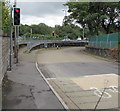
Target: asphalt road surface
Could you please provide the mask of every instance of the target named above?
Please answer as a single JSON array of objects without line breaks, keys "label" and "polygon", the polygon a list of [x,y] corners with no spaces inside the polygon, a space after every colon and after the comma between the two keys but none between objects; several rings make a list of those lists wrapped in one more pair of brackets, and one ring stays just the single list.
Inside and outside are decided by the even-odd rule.
[{"label": "asphalt road surface", "polygon": [[[72,109],[105,109],[118,108],[118,93],[119,95],[118,86],[119,88],[118,81],[118,64],[114,62],[110,62],[95,56],[94,56],[84,53],[84,48],[76,47],[70,47],[72,48],[53,49],[50,50],[48,49],[41,51],[38,52],[38,55],[37,60],[39,64],[39,67],[44,75],[49,81],[49,82],[54,88],[71,110]],[[99,104],[97,104],[101,96],[102,95],[102,99],[100,100]],[[103,96],[102,94],[104,91]]]},{"label": "asphalt road surface", "polygon": [[66,48],[58,50],[50,50],[42,51],[38,56],[38,61],[41,66],[45,66],[47,70],[48,68],[48,72],[52,73],[52,75],[44,75],[49,78],[50,76],[54,77],[76,77],[88,75],[111,74],[111,73],[118,74],[118,67],[117,63],[113,63],[102,60],[94,57],[95,56],[90,56],[83,53],[84,48],[76,47],[74,48]]}]

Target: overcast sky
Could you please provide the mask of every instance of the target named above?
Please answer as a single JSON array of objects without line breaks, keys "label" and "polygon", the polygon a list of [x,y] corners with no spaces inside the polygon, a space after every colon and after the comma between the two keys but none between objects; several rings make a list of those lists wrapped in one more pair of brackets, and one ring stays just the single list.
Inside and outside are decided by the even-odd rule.
[{"label": "overcast sky", "polygon": [[55,27],[53,26],[57,25],[62,25],[63,19],[65,15],[65,11],[62,10],[67,10],[67,6],[66,8],[63,4],[65,4],[65,2],[17,2],[17,8],[18,6],[21,10],[21,23],[24,24],[29,24],[27,25],[35,24],[44,23],[48,25],[49,26]]}]

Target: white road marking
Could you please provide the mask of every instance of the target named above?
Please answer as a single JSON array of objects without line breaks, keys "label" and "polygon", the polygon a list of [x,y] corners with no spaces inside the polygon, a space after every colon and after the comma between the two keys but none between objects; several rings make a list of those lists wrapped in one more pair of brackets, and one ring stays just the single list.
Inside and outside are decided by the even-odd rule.
[{"label": "white road marking", "polygon": [[108,86],[110,87],[109,91],[116,93],[120,93],[119,89],[118,91],[118,86]]},{"label": "white road marking", "polygon": [[[102,91],[99,89],[95,87],[91,87],[90,89],[94,89],[95,90],[94,93],[96,95],[99,97],[102,97],[101,96],[103,92],[104,91]],[[105,95],[102,96],[104,98],[111,98],[112,97],[109,93],[105,92],[104,93]]]},{"label": "white road marking", "polygon": [[102,74],[96,75],[84,76],[82,77],[87,77],[100,76],[107,76],[105,75],[112,76],[119,76],[116,74],[113,73],[109,74]]},{"label": "white road marking", "polygon": [[[103,88],[102,90],[95,87],[90,87],[90,89],[94,89],[95,90],[94,93],[96,95],[99,97],[100,97],[103,91]],[[108,89],[108,91],[110,91],[114,93],[120,93],[118,90],[118,86],[109,86]],[[105,98],[111,98],[112,96],[112,95],[105,91],[104,94],[106,94],[102,97]],[[105,97],[105,95],[106,95],[106,96]]]},{"label": "white road marking", "polygon": [[57,78],[55,78],[45,78],[48,80],[53,80]]},{"label": "white road marking", "polygon": [[63,106],[67,111],[70,111],[68,107],[62,99],[55,90],[50,84],[43,74],[40,70],[38,66],[38,63],[36,61],[36,67],[38,71],[46,82],[53,92],[56,96]]}]

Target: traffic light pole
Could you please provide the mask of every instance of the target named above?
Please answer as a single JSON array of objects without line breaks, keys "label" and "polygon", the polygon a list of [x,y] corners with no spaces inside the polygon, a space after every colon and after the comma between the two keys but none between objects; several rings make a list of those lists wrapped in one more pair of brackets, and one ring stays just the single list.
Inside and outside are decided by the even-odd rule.
[{"label": "traffic light pole", "polygon": [[15,34],[14,45],[14,51],[15,59],[15,63],[18,63],[18,56],[17,51],[18,53],[17,48],[17,43],[16,38],[17,40],[17,30],[16,29],[17,29],[15,25]]},{"label": "traffic light pole", "polygon": [[54,47],[56,47],[55,43],[56,37],[54,33],[54,35]]},{"label": "traffic light pole", "polygon": [[18,49],[19,50],[18,38],[19,36],[19,25],[17,30],[18,32],[16,33],[18,33],[17,37],[17,41]]},{"label": "traffic light pole", "polygon": [[13,51],[12,38],[12,22],[13,24],[12,19],[12,11],[13,9],[11,5],[10,19],[10,55],[9,68],[10,72],[12,69],[12,55]]},{"label": "traffic light pole", "polygon": [[[18,63],[18,44],[17,37],[18,39],[17,30],[17,26],[13,26],[15,27],[15,33],[14,46],[14,50],[15,48],[14,53],[15,59],[15,63]],[[16,0],[14,0],[14,9],[16,6]]]}]

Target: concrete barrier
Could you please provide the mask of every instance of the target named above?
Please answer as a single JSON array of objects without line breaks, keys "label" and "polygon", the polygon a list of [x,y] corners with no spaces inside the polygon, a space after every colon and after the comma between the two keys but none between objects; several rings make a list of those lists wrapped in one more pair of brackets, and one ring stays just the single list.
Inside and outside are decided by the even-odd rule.
[{"label": "concrete barrier", "polygon": [[74,41],[58,41],[54,42],[47,42],[35,44],[31,45],[32,44],[27,45],[29,51],[37,49],[44,48],[57,47],[61,47],[74,46],[81,46],[82,47],[88,44],[88,42],[84,42]]}]

